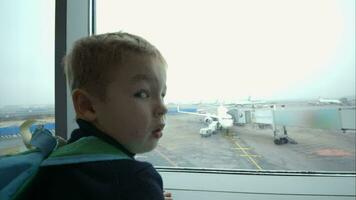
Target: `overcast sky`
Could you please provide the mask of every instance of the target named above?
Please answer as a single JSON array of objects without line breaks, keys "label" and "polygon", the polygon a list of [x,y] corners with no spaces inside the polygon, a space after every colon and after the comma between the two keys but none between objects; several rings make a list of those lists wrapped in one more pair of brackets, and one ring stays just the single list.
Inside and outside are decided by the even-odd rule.
[{"label": "overcast sky", "polygon": [[101,33],[121,30],[141,35],[157,46],[168,61],[168,86],[167,101],[217,99],[222,100],[245,99],[249,96],[256,98],[279,99],[308,99],[321,97],[328,98],[336,98],[355,95],[355,0],[221,0],[217,1],[195,0],[182,0],[176,1],[162,0],[141,1],[137,0],[125,1],[107,0],[97,2],[97,32]]},{"label": "overcast sky", "polygon": [[[184,0],[174,1],[170,0],[129,1],[106,0],[97,2],[97,33],[122,30],[143,36],[157,46],[169,62],[167,102],[179,101],[224,100],[245,99],[249,96],[268,99],[309,99],[321,97],[328,98],[339,98],[345,96],[355,96],[355,0],[221,0],[217,1],[195,0]],[[0,105],[54,104],[54,1],[42,0],[1,0],[0,5],[0,23],[2,27],[0,34]]]},{"label": "overcast sky", "polygon": [[0,37],[0,106],[9,105],[54,104],[54,1],[42,0],[0,0],[0,22],[1,26]]}]

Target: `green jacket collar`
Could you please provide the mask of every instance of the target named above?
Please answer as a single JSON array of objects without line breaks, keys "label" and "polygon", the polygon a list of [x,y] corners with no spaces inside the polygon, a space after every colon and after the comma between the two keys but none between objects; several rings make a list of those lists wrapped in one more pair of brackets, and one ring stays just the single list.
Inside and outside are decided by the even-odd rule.
[{"label": "green jacket collar", "polygon": [[129,151],[121,144],[105,133],[96,128],[96,127],[89,122],[86,121],[81,119],[76,120],[79,126],[79,129],[74,130],[71,135],[71,137],[68,142],[69,143],[75,142],[76,141],[81,138],[91,136],[95,136],[119,149],[126,154],[132,158],[134,158],[135,154],[134,154]]}]

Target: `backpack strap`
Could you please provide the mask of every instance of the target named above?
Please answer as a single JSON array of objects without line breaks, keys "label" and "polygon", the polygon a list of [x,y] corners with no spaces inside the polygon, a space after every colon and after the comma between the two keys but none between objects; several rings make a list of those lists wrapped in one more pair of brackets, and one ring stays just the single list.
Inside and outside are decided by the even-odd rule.
[{"label": "backpack strap", "polygon": [[49,130],[45,129],[41,129],[39,130],[34,132],[30,142],[31,146],[35,147],[40,151],[43,156],[43,158],[45,158],[57,147],[58,143],[57,139],[55,138]]},{"label": "backpack strap", "polygon": [[113,146],[94,136],[87,136],[89,137],[84,137],[72,143],[63,146],[59,148],[50,155],[47,159],[42,162],[41,166],[48,166],[70,164],[76,164],[80,163],[101,161],[108,160],[133,159],[129,156],[121,151],[121,150]]}]

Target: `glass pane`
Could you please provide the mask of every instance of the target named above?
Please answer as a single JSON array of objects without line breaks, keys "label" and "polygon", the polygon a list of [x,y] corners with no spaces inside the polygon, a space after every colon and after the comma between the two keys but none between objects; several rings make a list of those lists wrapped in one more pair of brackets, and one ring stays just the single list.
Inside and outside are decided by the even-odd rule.
[{"label": "glass pane", "polygon": [[124,1],[108,0],[96,2],[96,11],[97,33],[111,32],[121,30],[142,36],[155,45],[162,53],[168,63],[168,89],[166,100],[169,110],[164,136],[155,150],[149,153],[138,155],[138,159],[147,160],[158,166],[165,166],[232,169],[330,171],[355,171],[355,2],[351,0],[267,0],[238,1],[234,0],[210,1],[197,0],[193,1],[184,0]]},{"label": "glass pane", "polygon": [[[54,42],[55,2],[43,0],[39,1],[14,0],[0,1],[0,23],[2,27],[0,34],[0,41],[1,45],[0,54],[0,149],[0,155],[16,153],[26,150],[19,132],[19,125],[28,119],[34,119],[38,121],[38,124],[43,124],[47,128],[54,131]],[[34,131],[37,126],[33,126],[30,131]]]}]

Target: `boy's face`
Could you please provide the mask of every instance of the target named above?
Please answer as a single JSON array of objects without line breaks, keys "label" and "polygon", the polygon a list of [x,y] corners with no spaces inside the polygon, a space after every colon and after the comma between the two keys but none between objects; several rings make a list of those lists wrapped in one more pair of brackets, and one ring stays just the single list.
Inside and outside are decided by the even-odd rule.
[{"label": "boy's face", "polygon": [[116,70],[112,72],[113,81],[109,85],[106,92],[106,101],[97,101],[93,104],[96,116],[94,123],[98,128],[106,133],[123,145],[132,153],[141,153],[153,150],[156,146],[158,141],[162,135],[165,122],[165,115],[167,111],[163,98],[166,92],[166,66],[161,60],[153,56],[137,56],[129,54],[125,59],[122,65]]}]

